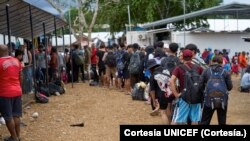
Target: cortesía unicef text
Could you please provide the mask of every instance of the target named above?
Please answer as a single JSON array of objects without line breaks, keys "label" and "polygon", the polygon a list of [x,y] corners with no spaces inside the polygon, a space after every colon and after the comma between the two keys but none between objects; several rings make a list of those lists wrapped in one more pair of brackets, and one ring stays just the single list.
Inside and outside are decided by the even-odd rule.
[{"label": "cortes\u00eda unicef text", "polygon": [[144,131],[143,129],[135,131],[130,129],[125,129],[124,132],[124,136],[131,137],[135,136],[139,137],[148,136],[174,136],[172,137],[179,136],[201,136],[201,138],[210,137],[218,137],[229,136],[246,138],[247,134],[247,133],[246,129],[239,130],[235,129],[229,131],[221,130],[223,129],[218,130],[204,129],[200,129],[202,131],[199,131],[199,129],[163,129],[165,130],[161,131],[156,129],[149,131]]}]

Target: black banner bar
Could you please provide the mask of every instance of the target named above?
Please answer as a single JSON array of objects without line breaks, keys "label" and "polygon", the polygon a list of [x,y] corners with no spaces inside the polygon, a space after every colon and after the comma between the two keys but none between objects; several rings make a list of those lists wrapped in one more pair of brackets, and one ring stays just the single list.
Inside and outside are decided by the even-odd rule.
[{"label": "black banner bar", "polygon": [[232,139],[238,141],[249,141],[250,139],[250,126],[248,125],[232,125],[220,126],[216,125],[204,126],[195,126],[175,125],[120,125],[120,141],[143,140],[141,139],[151,138],[151,139],[159,141],[169,139],[176,139],[174,140],[183,139],[192,139],[192,141],[198,140],[199,141],[207,140],[226,139]]}]

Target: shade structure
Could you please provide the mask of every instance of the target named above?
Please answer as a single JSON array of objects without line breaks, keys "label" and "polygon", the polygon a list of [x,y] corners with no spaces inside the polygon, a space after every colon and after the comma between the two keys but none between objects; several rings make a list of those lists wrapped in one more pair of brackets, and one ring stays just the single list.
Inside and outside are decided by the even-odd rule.
[{"label": "shade structure", "polygon": [[[39,6],[38,2],[46,1],[44,0],[40,0],[34,5],[26,0],[27,1],[21,0],[1,0],[0,3],[0,34],[2,34],[7,35],[8,33],[7,23],[6,16],[7,16],[6,7],[8,4],[9,14],[9,24],[11,32],[11,36],[20,37],[27,39],[31,39],[30,17],[29,6],[30,4],[31,8],[32,19],[33,29],[33,33],[34,37],[39,37],[37,36],[43,35],[43,23],[45,23],[46,33],[49,33],[55,30],[54,27],[54,16],[56,22],[57,28],[60,28],[68,24],[63,20],[58,13],[52,13],[48,12],[41,8],[45,6],[39,5],[42,7],[37,7]],[[43,4],[50,4],[48,3],[40,3]]]}]

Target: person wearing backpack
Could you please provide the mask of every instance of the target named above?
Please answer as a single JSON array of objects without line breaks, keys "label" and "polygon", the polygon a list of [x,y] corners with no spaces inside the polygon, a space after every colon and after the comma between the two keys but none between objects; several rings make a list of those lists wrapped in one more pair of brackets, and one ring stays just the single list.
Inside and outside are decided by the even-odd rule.
[{"label": "person wearing backpack", "polygon": [[[165,73],[170,77],[171,77],[172,73],[172,72],[175,68],[177,66],[181,64],[181,63],[179,59],[176,55],[179,47],[177,43],[170,43],[169,46],[168,51],[168,55],[167,57],[163,57],[161,60],[161,65]],[[173,113],[172,112],[172,105],[174,98],[174,97],[172,94],[169,99],[167,108],[166,112],[170,123],[171,123],[171,117]]]},{"label": "person wearing backpack", "polygon": [[194,44],[189,44],[187,45],[186,45],[185,49],[188,49],[192,51],[193,53],[192,63],[200,66],[204,69],[207,69],[208,67],[208,66],[203,60],[201,57],[199,57],[197,53],[198,53],[198,47]]},{"label": "person wearing backpack", "polygon": [[170,43],[169,46],[168,55],[167,57],[163,57],[161,60],[161,65],[163,68],[164,69],[169,71],[170,72],[169,74],[171,75],[173,70],[174,70],[175,67],[181,64],[180,60],[179,59],[176,55],[179,47],[177,43]]},{"label": "person wearing backpack", "polygon": [[126,63],[124,59],[123,61],[123,55],[124,55],[126,51],[125,49],[125,45],[122,43],[121,43],[116,53],[116,58],[117,66],[116,64],[117,74],[117,88],[122,91],[123,91],[123,89],[122,84],[124,80],[123,81],[124,77],[124,73],[125,63]]},{"label": "person wearing backpack", "polygon": [[99,86],[105,86],[106,82],[105,80],[106,72],[105,64],[103,60],[102,59],[106,51],[105,49],[105,45],[103,41],[100,46],[98,51],[97,52],[97,62],[98,66],[99,82]]},{"label": "person wearing backpack", "polygon": [[136,43],[134,43],[133,46],[133,53],[130,59],[130,62],[128,67],[130,74],[130,80],[131,90],[132,90],[135,84],[139,82],[140,78],[139,80],[140,76],[141,64],[142,61],[140,55],[139,45]]},{"label": "person wearing backpack", "polygon": [[124,93],[128,95],[132,94],[131,93],[130,80],[130,75],[128,67],[130,62],[130,59],[132,55],[133,49],[132,50],[132,46],[131,44],[127,46],[127,49],[123,56],[123,58],[122,58],[124,62],[123,76],[124,78],[124,87],[126,92]]},{"label": "person wearing backpack", "polygon": [[107,52],[104,54],[103,59],[104,62],[106,67],[106,68],[107,84],[109,88],[113,83],[112,84],[113,80],[112,78],[116,78],[116,57],[112,46],[109,46]]},{"label": "person wearing backpack", "polygon": [[[77,42],[73,43],[72,45],[74,49],[72,53],[73,53],[72,55],[73,67],[72,65],[73,69],[73,82],[79,82],[79,71],[82,66],[83,68],[84,60],[83,53],[80,49],[80,44]],[[84,74],[82,74],[82,80],[84,80]]]},{"label": "person wearing backpack", "polygon": [[[199,85],[199,80],[203,70],[199,65],[193,64],[192,63],[193,52],[190,50],[186,49],[184,50],[183,51],[183,64],[182,64],[178,66],[173,70],[172,75],[170,81],[170,86],[172,91],[174,95],[177,99],[176,104],[174,111],[172,120],[172,124],[187,124],[188,119],[190,119],[192,125],[197,125],[200,120],[201,111],[202,93],[200,92]],[[177,78],[179,81],[180,86],[179,88],[179,92],[176,86]]]},{"label": "person wearing backpack", "polygon": [[223,61],[221,56],[216,56],[212,59],[212,63],[209,68],[205,70],[201,76],[200,83],[200,90],[205,92],[204,93],[204,98],[202,115],[201,122],[202,125],[209,125],[213,115],[214,111],[217,110],[218,124],[221,125],[225,125],[226,123],[226,118],[229,92],[233,87],[230,73],[229,73],[223,69],[222,65],[222,61]]}]

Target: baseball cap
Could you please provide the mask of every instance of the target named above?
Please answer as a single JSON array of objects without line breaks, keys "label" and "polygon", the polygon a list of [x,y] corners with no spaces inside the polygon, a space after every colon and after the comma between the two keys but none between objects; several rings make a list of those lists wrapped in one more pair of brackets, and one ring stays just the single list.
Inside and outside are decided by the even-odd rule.
[{"label": "baseball cap", "polygon": [[186,50],[183,50],[183,58],[191,58],[193,55],[192,51],[188,49],[184,49]]}]

